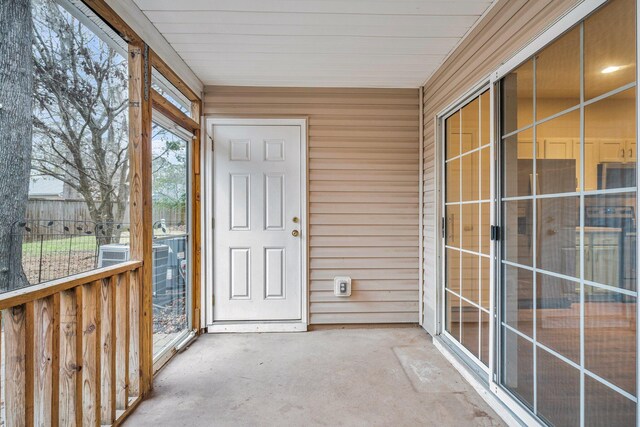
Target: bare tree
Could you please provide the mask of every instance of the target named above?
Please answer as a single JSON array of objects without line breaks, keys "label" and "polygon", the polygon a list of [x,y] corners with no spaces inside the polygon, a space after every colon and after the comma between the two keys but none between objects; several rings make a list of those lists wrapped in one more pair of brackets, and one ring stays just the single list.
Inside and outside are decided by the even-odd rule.
[{"label": "bare tree", "polygon": [[28,282],[22,268],[22,240],[19,235],[12,236],[12,225],[24,218],[27,203],[31,156],[31,134],[32,96],[33,86],[31,45],[32,23],[31,5],[29,0],[0,0],[0,68],[0,291],[25,286]]},{"label": "bare tree", "polygon": [[179,213],[179,224],[172,224],[173,226],[186,224],[187,188],[188,176],[186,142],[160,126],[155,124],[152,129],[153,149],[152,167],[153,181],[153,193],[154,221],[162,218],[157,218],[155,208],[160,207],[167,208]]},{"label": "bare tree", "polygon": [[127,60],[114,47],[98,37],[78,20],[51,0],[33,0],[33,46],[34,78],[33,151],[32,168],[39,173],[61,180],[80,194],[85,201],[93,221],[105,225],[106,242],[114,233],[113,224],[123,222],[129,193],[128,135],[127,116]]}]

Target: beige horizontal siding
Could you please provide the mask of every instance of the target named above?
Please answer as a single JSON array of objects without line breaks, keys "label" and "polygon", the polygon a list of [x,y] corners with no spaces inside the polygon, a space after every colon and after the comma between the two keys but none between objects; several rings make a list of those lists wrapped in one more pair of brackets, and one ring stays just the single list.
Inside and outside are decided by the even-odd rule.
[{"label": "beige horizontal siding", "polygon": [[443,64],[425,84],[423,101],[424,115],[424,167],[423,182],[424,198],[423,227],[424,245],[425,327],[430,333],[435,333],[436,299],[436,290],[440,283],[438,272],[437,248],[440,243],[440,219],[437,215],[438,199],[436,173],[437,169],[435,118],[444,108],[473,87],[542,31],[578,2],[578,0],[499,0],[494,6]]},{"label": "beige horizontal siding", "polygon": [[[393,323],[415,323],[418,315],[414,311],[400,312],[388,312],[368,312],[367,313],[353,312],[348,315],[348,323],[357,324]],[[341,317],[345,315],[345,313],[316,313],[312,311],[310,317],[310,324],[336,324],[336,317]]]},{"label": "beige horizontal siding", "polygon": [[[218,117],[281,117],[304,116],[309,118],[308,164],[309,188],[309,255],[310,323],[315,324],[356,323],[401,323],[418,321],[418,191],[419,169],[419,102],[417,89],[335,89],[228,87],[210,86],[205,89],[204,115]],[[352,276],[353,292],[351,298],[338,298],[333,295],[333,276]]]}]

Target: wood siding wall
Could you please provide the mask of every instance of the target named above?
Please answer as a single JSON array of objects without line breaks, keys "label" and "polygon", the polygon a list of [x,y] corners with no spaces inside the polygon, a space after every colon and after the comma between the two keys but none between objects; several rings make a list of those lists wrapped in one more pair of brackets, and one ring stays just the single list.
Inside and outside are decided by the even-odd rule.
[{"label": "wood siding wall", "polygon": [[[310,244],[309,250],[310,324],[418,322],[418,230],[419,134],[419,97],[417,89],[325,89],[230,87],[209,86],[205,88],[204,115],[212,117],[309,117],[308,175]],[[332,294],[333,276],[352,276],[352,297],[339,299]]]},{"label": "wood siding wall", "polygon": [[574,0],[499,0],[425,85],[423,101],[424,111],[424,210],[423,214],[424,258],[424,328],[433,335],[437,330],[436,315],[437,289],[440,285],[438,249],[440,242],[440,221],[437,208],[440,196],[437,190],[438,180],[435,173],[439,173],[435,134],[436,130],[436,115],[451,103],[471,89],[502,63],[527,44],[537,35],[580,1]]}]

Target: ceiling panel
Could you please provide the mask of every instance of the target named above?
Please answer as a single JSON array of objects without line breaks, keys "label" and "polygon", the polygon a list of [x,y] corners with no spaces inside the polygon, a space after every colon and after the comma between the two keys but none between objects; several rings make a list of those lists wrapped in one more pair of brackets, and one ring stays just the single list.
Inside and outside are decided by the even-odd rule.
[{"label": "ceiling panel", "polygon": [[228,85],[336,87],[418,87],[442,63],[446,56],[492,4],[491,0],[451,0],[447,1],[419,0],[183,0],[135,0],[136,4],[205,84]]}]

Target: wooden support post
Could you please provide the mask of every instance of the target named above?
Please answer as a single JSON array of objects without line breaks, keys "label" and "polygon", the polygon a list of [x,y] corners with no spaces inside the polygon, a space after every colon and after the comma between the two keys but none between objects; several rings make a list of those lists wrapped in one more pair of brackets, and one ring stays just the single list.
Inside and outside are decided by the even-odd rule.
[{"label": "wooden support post", "polygon": [[[200,172],[201,154],[201,133],[200,129],[195,129],[192,147],[192,192],[191,196],[192,222],[192,244],[191,281],[192,297],[191,306],[192,326],[199,335],[201,329],[200,320],[201,292],[202,287],[201,274],[201,232],[202,228],[201,211],[201,176]],[[192,102],[192,115],[199,115],[201,110],[200,101]]]},{"label": "wooden support post", "polygon": [[[151,140],[152,112],[150,80],[151,76],[151,62],[149,56],[149,50],[147,44],[133,43],[129,45],[129,105],[130,181],[131,193],[130,197],[131,215],[130,221],[131,247],[132,258],[143,261],[143,265],[136,275],[139,281],[140,327],[139,345],[140,393],[143,395],[151,389],[153,379],[152,320],[152,241],[153,237],[152,222],[151,176],[152,170]],[[134,303],[134,295],[130,294],[131,302]]]},{"label": "wooden support post", "polygon": [[[152,247],[153,243],[152,214],[152,102],[150,96],[145,96],[142,113],[142,171],[143,225],[142,234],[143,254],[142,279],[141,340],[141,383],[143,395],[152,390],[153,376],[153,309],[152,292],[153,270]],[[145,53],[144,69],[148,77],[145,83],[145,93],[150,95],[151,75],[151,64],[147,45],[147,49]]]}]

